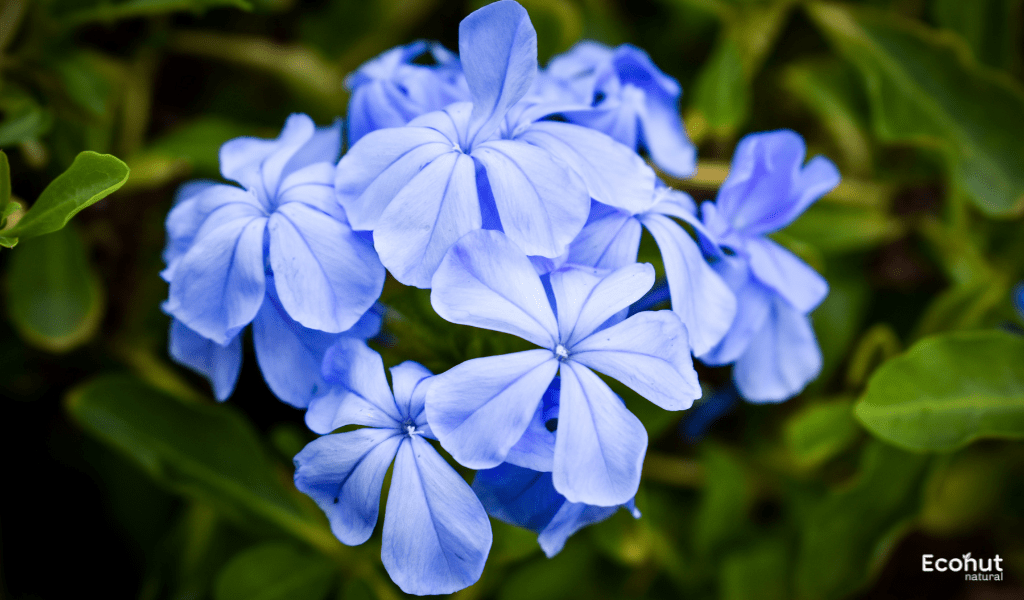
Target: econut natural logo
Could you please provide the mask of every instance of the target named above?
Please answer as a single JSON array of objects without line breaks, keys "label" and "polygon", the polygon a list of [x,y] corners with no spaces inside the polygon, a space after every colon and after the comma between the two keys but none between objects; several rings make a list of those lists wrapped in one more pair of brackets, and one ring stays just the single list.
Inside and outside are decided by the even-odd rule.
[{"label": "econut natural logo", "polygon": [[965,572],[965,580],[978,581],[986,581],[990,580],[999,581],[1003,580],[1003,569],[1001,565],[1002,559],[998,554],[993,558],[984,559],[972,557],[970,552],[961,557],[951,558],[941,558],[935,559],[933,554],[922,554],[922,570],[926,572],[938,571],[943,572]]}]

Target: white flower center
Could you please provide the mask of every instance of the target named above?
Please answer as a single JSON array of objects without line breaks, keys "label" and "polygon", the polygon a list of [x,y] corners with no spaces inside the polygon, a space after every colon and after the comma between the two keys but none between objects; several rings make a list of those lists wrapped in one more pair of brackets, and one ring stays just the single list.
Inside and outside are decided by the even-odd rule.
[{"label": "white flower center", "polygon": [[556,346],[553,351],[560,361],[564,361],[568,359],[569,355],[569,351],[563,344],[559,343]]}]

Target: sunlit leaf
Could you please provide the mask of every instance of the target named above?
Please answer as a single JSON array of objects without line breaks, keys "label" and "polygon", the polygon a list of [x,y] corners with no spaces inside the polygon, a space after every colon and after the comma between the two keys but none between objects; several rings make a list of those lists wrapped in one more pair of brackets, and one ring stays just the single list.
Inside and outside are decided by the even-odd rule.
[{"label": "sunlit leaf", "polygon": [[119,189],[128,178],[129,170],[125,164],[114,156],[87,151],[79,154],[71,166],[48,185],[18,223],[13,227],[3,232],[5,236],[22,238],[38,236],[61,229],[75,214]]},{"label": "sunlit leaf", "polygon": [[287,543],[267,543],[249,549],[235,556],[219,574],[214,589],[214,600],[321,600],[326,597],[337,575],[337,567],[323,555],[303,550]]},{"label": "sunlit leaf", "polygon": [[70,228],[24,242],[11,255],[8,267],[6,292],[8,312],[11,322],[25,341],[37,347],[54,352],[64,352],[87,342],[96,332],[102,319],[104,304],[103,290],[99,278],[90,265],[86,249],[76,231]]},{"label": "sunlit leaf", "polygon": [[1005,76],[975,63],[964,46],[955,36],[943,35],[912,22],[900,20],[890,14],[858,10],[835,4],[817,3],[809,6],[811,15],[842,55],[857,66],[867,83],[875,132],[884,141],[939,145],[949,154],[954,184],[966,192],[979,209],[992,216],[1014,215],[1024,209],[1024,153],[1020,152],[1020,140],[1024,138],[1024,92],[1020,84]]},{"label": "sunlit leaf", "polygon": [[[748,115],[750,102],[750,87],[745,74],[738,46],[732,38],[725,38],[718,45],[698,77],[692,97],[691,112],[688,116],[688,121],[696,119],[708,129],[720,135],[726,135],[735,131],[742,125]],[[704,128],[697,124],[690,124],[689,127]]]},{"label": "sunlit leaf", "polygon": [[883,364],[872,376],[864,394],[855,407],[856,418],[876,436],[901,447],[917,451],[948,451],[980,438],[1024,439],[1024,337],[1001,331],[969,331],[948,333],[922,340],[906,353]]}]

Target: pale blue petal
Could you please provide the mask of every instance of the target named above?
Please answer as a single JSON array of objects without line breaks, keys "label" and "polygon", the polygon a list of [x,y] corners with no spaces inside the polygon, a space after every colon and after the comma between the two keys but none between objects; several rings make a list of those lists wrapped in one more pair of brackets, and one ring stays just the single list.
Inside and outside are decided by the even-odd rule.
[{"label": "pale blue petal", "polygon": [[648,214],[641,217],[641,221],[657,242],[663,261],[672,301],[672,308],[686,326],[693,354],[701,355],[716,345],[730,328],[736,312],[736,299],[732,291],[704,259],[701,250],[684,229],[669,218],[658,214]]},{"label": "pale blue petal", "polygon": [[446,450],[462,465],[475,469],[494,467],[504,461],[509,451],[523,435],[557,370],[558,362],[550,350],[532,350],[512,354],[471,359],[434,378],[427,392],[426,414],[432,430]]},{"label": "pale blue petal", "polygon": [[566,267],[551,273],[551,283],[556,300],[561,341],[570,348],[590,335],[615,314],[625,309],[638,300],[653,286],[655,278],[654,269],[649,263],[630,265],[607,274],[590,272],[580,268]]},{"label": "pale blue petal", "polygon": [[507,463],[538,471],[550,472],[553,468],[554,449],[556,434],[560,388],[560,379],[556,377],[545,392],[543,398],[523,435],[510,450],[505,459]]},{"label": "pale blue petal", "polygon": [[592,199],[607,205],[617,207],[634,214],[644,211],[652,205],[655,180],[655,173],[633,150],[600,132],[573,124],[548,121],[535,123],[519,135],[516,139],[541,147],[564,162],[582,178]]},{"label": "pale blue petal", "polygon": [[796,310],[779,297],[771,305],[771,313],[764,326],[752,339],[747,350],[736,362],[732,373],[740,394],[750,402],[777,402],[785,400],[797,394],[821,372],[822,358],[809,317]]},{"label": "pale blue petal", "polygon": [[459,53],[463,70],[473,100],[472,130],[476,139],[486,139],[498,126],[508,110],[527,93],[537,73],[537,36],[526,10],[516,2],[505,0],[488,5],[472,13],[459,24]]},{"label": "pale blue petal", "polygon": [[553,481],[555,488],[570,501],[603,506],[614,506],[628,501],[637,491],[648,440],[646,431],[641,423],[599,377],[584,366],[568,361],[561,363],[561,392],[554,462]]},{"label": "pale blue petal", "polygon": [[802,138],[790,129],[748,135],[740,141],[734,154],[729,175],[718,193],[717,208],[735,230],[743,232],[747,235],[761,235],[780,229],[793,220],[815,200],[839,183],[839,173],[829,160],[819,157],[804,167],[805,146]]},{"label": "pale blue petal", "polygon": [[603,269],[617,269],[636,262],[639,248],[642,229],[639,221],[634,217],[620,210],[593,202],[587,224],[571,244],[567,262],[573,264]]},{"label": "pale blue petal", "polygon": [[422,288],[430,287],[432,277],[450,247],[465,234],[481,227],[481,217],[474,162],[468,155],[453,152],[438,157],[420,171],[396,196],[383,212],[380,222],[374,232],[374,242],[381,260],[395,278],[401,283]]},{"label": "pale blue petal", "polygon": [[585,183],[556,156],[541,148],[513,140],[496,140],[475,146],[471,155],[484,166],[500,219],[502,229],[526,254],[553,257],[563,254],[586,222],[590,207],[590,198]]},{"label": "pale blue petal", "polygon": [[352,231],[348,226],[305,204],[294,202],[280,207],[270,218],[268,227],[270,234],[270,265],[274,272],[276,289],[282,304],[292,318],[307,327],[333,333],[343,332],[353,326],[380,296],[385,276],[385,272],[372,247]]},{"label": "pale blue petal", "polygon": [[191,330],[177,319],[173,319],[169,335],[169,354],[176,361],[206,378],[211,383],[216,399],[222,401],[227,399],[234,390],[242,364],[241,336],[237,335],[225,346],[221,346]]},{"label": "pale blue petal", "polygon": [[641,127],[641,144],[646,147],[653,162],[666,173],[678,179],[690,178],[696,171],[697,155],[695,147],[686,134],[679,112],[678,94],[675,98],[654,93],[649,88],[645,94],[644,102],[638,114]]},{"label": "pale blue petal", "polygon": [[263,302],[265,293],[265,279],[263,255],[263,239],[267,219],[260,217],[244,216],[227,222],[197,239],[190,249],[177,263],[165,309],[191,329],[221,345],[225,345],[244,327],[252,321]]},{"label": "pale blue petal", "polygon": [[326,433],[348,425],[360,425],[372,427],[399,429],[404,419],[388,385],[381,356],[360,340],[343,336],[326,351],[322,365],[324,381],[335,386],[330,394],[314,400],[306,414],[306,422],[310,429],[318,433]]},{"label": "pale blue petal", "polygon": [[552,309],[540,280],[531,263],[519,248],[499,232],[480,230],[466,235],[451,248],[435,274],[432,282],[431,303],[438,315],[450,322],[513,334],[541,346],[553,348],[556,342],[558,327]]},{"label": "pale blue petal", "polygon": [[613,515],[619,508],[618,506],[596,506],[580,503],[566,502],[562,504],[549,523],[538,535],[538,542],[547,557],[552,558],[561,551],[569,537],[585,527],[605,520]]},{"label": "pale blue petal", "polygon": [[383,480],[403,438],[397,430],[365,428],[348,432],[324,436],[309,443],[294,459],[296,469],[294,477],[296,488],[312,498],[328,517],[333,534],[345,545],[358,545],[369,539],[377,521]]},{"label": "pale blue petal", "polygon": [[[701,397],[701,390],[693,366],[685,327],[672,311],[649,311],[636,314],[622,322],[593,334],[570,348],[570,360],[586,365],[623,383],[650,401],[667,410],[682,410],[690,407],[695,399]],[[565,385],[563,381],[562,403],[564,408]]]},{"label": "pale blue petal", "polygon": [[275,205],[280,206],[292,202],[300,202],[328,215],[335,220],[347,222],[347,217],[342,207],[338,202],[334,191],[333,182],[335,174],[335,164],[322,162],[309,165],[289,174],[281,184]]},{"label": "pale blue petal", "polygon": [[427,369],[414,361],[407,361],[390,368],[395,401],[403,418],[412,420],[414,425],[421,427],[426,425],[425,410],[425,403],[426,393],[429,386],[427,380],[434,375]]},{"label": "pale blue petal", "polygon": [[[319,163],[326,163],[332,167],[338,162],[341,149],[341,141],[342,123],[341,119],[336,119],[330,126],[315,128],[311,137],[307,139],[305,143],[295,151],[285,164],[279,177],[279,183],[278,190],[283,189],[291,175],[307,166]],[[330,182],[333,178],[333,174],[326,181]],[[288,119],[296,118],[295,114]],[[303,115],[297,116],[308,118]]]},{"label": "pale blue petal", "polygon": [[490,524],[484,508],[460,475],[445,462],[427,441],[416,435],[405,438],[397,454],[387,503],[382,536],[381,560],[392,580],[406,593],[422,595],[452,593],[471,585],[479,579],[492,543]]},{"label": "pale blue petal", "polygon": [[760,281],[784,298],[799,312],[808,313],[821,303],[827,295],[829,289],[827,281],[813,269],[790,252],[768,238],[754,238],[747,242],[746,249],[749,253],[751,271]]},{"label": "pale blue petal", "polygon": [[272,392],[281,400],[297,408],[307,408],[313,399],[326,393],[329,387],[321,375],[321,363],[327,348],[340,336],[306,328],[290,318],[281,306],[272,298],[268,296],[253,322],[253,341],[257,360],[264,378]]},{"label": "pale blue petal", "polygon": [[372,230],[376,228],[381,214],[398,193],[425,166],[442,154],[451,152],[454,141],[450,140],[434,129],[410,126],[375,131],[361,138],[339,161],[336,172],[335,189],[339,203],[343,206],[353,228],[359,230]]},{"label": "pale blue petal", "polygon": [[[698,355],[701,361],[709,365],[724,365],[734,362],[746,351],[751,339],[762,327],[768,315],[775,293],[748,275],[746,265],[737,270],[726,267],[731,263],[737,262],[742,263],[741,259],[725,258],[715,264],[716,270],[733,290],[736,298],[736,315],[728,331],[719,343],[706,353]],[[739,271],[743,273],[738,281],[732,280],[735,275],[730,271]]]}]

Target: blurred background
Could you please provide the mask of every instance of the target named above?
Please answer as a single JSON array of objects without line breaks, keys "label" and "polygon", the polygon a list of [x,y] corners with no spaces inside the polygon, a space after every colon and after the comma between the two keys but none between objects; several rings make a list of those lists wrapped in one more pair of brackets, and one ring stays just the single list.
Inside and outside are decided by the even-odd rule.
[{"label": "blurred background", "polygon": [[[791,127],[840,167],[844,182],[776,238],[827,277],[832,293],[813,316],[826,366],[804,394],[781,405],[752,406],[735,396],[728,369],[701,369],[706,399],[686,413],[666,413],[622,394],[647,427],[652,441],[637,504],[644,517],[635,522],[624,512],[573,537],[556,559],[545,559],[532,534],[495,522],[494,546],[482,579],[459,598],[981,599],[1024,598],[1024,444],[988,439],[950,449],[912,451],[868,433],[851,411],[878,367],[926,336],[976,328],[1024,333],[1010,298],[1013,286],[1024,277],[1024,46],[1023,0],[876,0],[843,4],[788,0],[522,0],[538,31],[541,64],[583,38],[638,45],[683,86],[682,113],[701,160],[694,179],[672,182],[699,201],[713,198],[738,138],[749,132]],[[249,348],[237,390],[226,405],[215,405],[205,381],[170,362],[165,351],[169,319],[161,312],[163,223],[178,185],[189,178],[218,178],[218,146],[239,135],[276,136],[288,113],[305,112],[324,125],[346,113],[345,75],[388,47],[427,38],[456,50],[459,20],[485,2],[426,0],[3,0],[0,5],[0,146],[9,156],[14,197],[29,205],[82,149],[114,154],[132,168],[127,184],[56,232],[0,251],[0,440],[4,464],[0,511],[0,597],[20,600],[66,598],[322,600],[402,597],[379,565],[379,531],[364,547],[345,548],[333,540],[320,513],[291,487],[291,457],[311,438],[299,412],[277,401],[265,387]],[[378,346],[389,365],[411,357],[439,371],[490,348],[488,335],[462,331],[454,338],[433,326],[426,295],[392,289],[385,299],[403,317]],[[967,582],[957,573],[921,572],[921,556],[954,557],[1004,557],[1003,582]],[[640,256],[658,256],[646,239]]]}]

